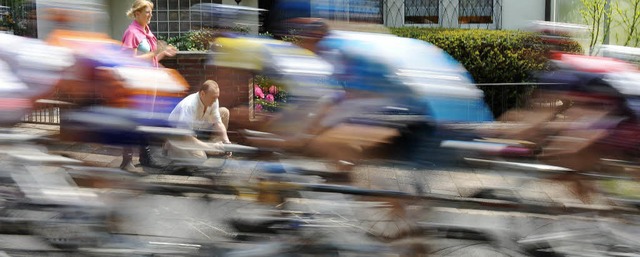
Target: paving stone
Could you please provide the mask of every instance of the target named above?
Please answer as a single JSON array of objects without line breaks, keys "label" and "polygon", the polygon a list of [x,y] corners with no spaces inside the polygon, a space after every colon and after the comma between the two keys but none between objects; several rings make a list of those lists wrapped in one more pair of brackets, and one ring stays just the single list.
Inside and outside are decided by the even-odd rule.
[{"label": "paving stone", "polygon": [[556,197],[558,198],[553,198],[553,202],[559,203],[562,204],[581,204],[585,203],[583,201],[576,198],[562,198]]},{"label": "paving stone", "polygon": [[17,124],[16,127],[23,127],[36,128],[42,130],[48,130],[59,131],[59,125],[47,124],[28,123],[19,123],[21,124]]},{"label": "paving stone", "polygon": [[113,158],[107,165],[107,167],[110,167],[119,168],[119,167],[122,162],[122,158],[120,157],[118,158]]},{"label": "paving stone", "polygon": [[452,171],[448,173],[450,175],[452,179],[477,179],[476,174],[473,172],[467,171],[461,172],[463,171]]},{"label": "paving stone", "polygon": [[431,192],[432,188],[430,187],[428,183],[424,182],[425,183],[421,183],[420,191],[421,189],[422,191],[418,193],[426,193]]},{"label": "paving stone", "polygon": [[371,182],[368,180],[355,180],[353,184],[353,186],[357,187],[366,188],[370,188],[371,186]]},{"label": "paving stone", "polygon": [[450,196],[455,196],[459,197],[460,195],[460,193],[456,190],[457,191],[443,190],[435,189],[431,189],[431,191],[430,192],[434,194],[438,194]]},{"label": "paving stone", "polygon": [[55,153],[61,155],[78,160],[82,160],[88,156],[90,154],[88,153],[79,152],[69,151],[61,151]]},{"label": "paving stone", "polygon": [[369,180],[369,175],[370,175],[368,171],[364,169],[360,168],[357,168],[351,171],[352,177],[354,181],[367,180]]},{"label": "paving stone", "polygon": [[297,167],[302,167],[306,169],[317,170],[322,170],[333,169],[332,165],[328,165],[326,162],[322,162],[314,160],[312,160],[304,158],[294,158],[290,159],[282,160],[281,163],[292,166]]},{"label": "paving stone", "polygon": [[434,169],[425,169],[427,170],[418,171],[427,174],[425,175],[433,176],[437,176],[450,177],[450,171]]},{"label": "paving stone", "polygon": [[184,182],[188,180],[189,178],[190,177],[186,176],[166,175],[149,175],[142,179],[146,181],[163,182]]},{"label": "paving stone", "polygon": [[107,164],[113,161],[116,157],[106,155],[96,154],[89,154],[82,159],[83,161],[92,162],[98,162],[107,163]]},{"label": "paving stone", "polygon": [[544,189],[544,192],[552,198],[577,198],[577,196],[572,192],[564,185],[558,185],[553,187]]},{"label": "paving stone", "polygon": [[544,188],[551,188],[560,187],[564,187],[566,186],[562,183],[557,181],[550,180],[547,180],[543,179],[544,180],[538,180],[538,184],[540,185]]},{"label": "paving stone", "polygon": [[437,190],[454,191],[458,191],[458,189],[456,185],[452,182],[450,183],[446,182],[433,182],[427,181],[428,186],[433,190]]},{"label": "paving stone", "polygon": [[406,187],[404,191],[401,186],[402,185],[408,185],[406,184],[400,184],[395,180],[391,181],[389,181],[382,183],[379,181],[371,181],[370,183],[370,187],[371,189],[382,190],[386,190],[399,191],[408,192],[410,191],[406,191],[410,187]]},{"label": "paving stone", "polygon": [[479,180],[482,185],[483,186],[488,187],[492,186],[503,187],[511,187],[511,185],[505,180],[501,178],[489,178],[491,179],[484,178],[480,178]]},{"label": "paving stone", "polygon": [[62,151],[69,150],[74,144],[69,143],[58,142],[51,144],[47,145],[48,152],[49,151]]},{"label": "paving stone", "polygon": [[423,180],[428,182],[445,183],[452,183],[454,182],[452,178],[446,175],[428,175],[423,177]]},{"label": "paving stone", "polygon": [[488,172],[486,173],[482,172],[474,171],[475,174],[478,179],[494,179],[498,178],[503,179],[502,175],[498,173],[494,172]]},{"label": "paving stone", "polygon": [[99,167],[111,168],[113,166],[110,166],[110,163],[104,162],[99,162],[97,163]]},{"label": "paving stone", "polygon": [[370,178],[371,177],[383,177],[385,178],[396,179],[396,170],[392,169],[393,168],[375,167],[369,166],[364,169],[368,172]]},{"label": "paving stone", "polygon": [[[260,178],[262,177],[260,176],[249,176],[247,179],[246,177],[244,178],[249,180],[247,181],[252,184],[257,183],[258,183]],[[240,178],[239,181],[240,179],[244,180],[245,179]]]},{"label": "paving stone", "polygon": [[480,181],[475,178],[461,179],[457,178],[453,178],[453,183],[458,187],[474,187],[476,188],[483,187],[483,185]]},{"label": "paving stone", "polygon": [[98,145],[81,143],[77,143],[79,144],[75,144],[70,148],[68,149],[69,151],[87,153],[92,153],[98,149],[99,147]]},{"label": "paving stone", "polygon": [[498,173],[493,172],[491,173],[482,173],[476,172],[476,176],[480,181],[488,184],[493,182],[506,183],[507,183],[503,176]]},{"label": "paving stone", "polygon": [[458,192],[460,196],[465,197],[469,197],[478,192],[481,188],[475,187],[458,187]]},{"label": "paving stone", "polygon": [[407,175],[399,176],[398,176],[396,180],[400,183],[408,183],[406,184],[414,183],[417,181],[425,181],[426,177],[418,175],[405,174]]},{"label": "paving stone", "polygon": [[430,188],[425,184],[417,184],[419,185],[413,184],[405,184],[399,183],[397,187],[399,191],[415,195],[419,195],[430,192]]},{"label": "paving stone", "polygon": [[225,173],[231,174],[239,176],[250,177],[254,175],[259,174],[259,173],[256,172],[255,174],[253,170],[245,169],[225,169]]},{"label": "paving stone", "polygon": [[529,182],[535,180],[535,178],[524,177],[506,176],[504,178],[509,185],[515,187],[520,187]]},{"label": "paving stone", "polygon": [[504,174],[496,170],[488,169],[475,168],[471,168],[477,176],[491,176],[502,177],[503,175]]},{"label": "paving stone", "polygon": [[542,202],[553,202],[553,201],[545,192],[535,191],[525,190],[521,190],[517,192],[523,200],[528,200]]},{"label": "paving stone", "polygon": [[537,180],[530,180],[520,186],[521,189],[526,190],[539,191],[543,191],[545,187],[545,185]]},{"label": "paving stone", "polygon": [[99,147],[97,148],[92,152],[95,154],[107,155],[112,156],[122,156],[122,148],[120,147],[107,146],[103,147]]},{"label": "paving stone", "polygon": [[251,162],[232,160],[228,160],[224,165],[223,170],[226,171],[233,171],[229,173],[236,174],[240,174],[250,176],[256,171],[257,173],[257,169],[256,167],[257,163],[255,162]]}]

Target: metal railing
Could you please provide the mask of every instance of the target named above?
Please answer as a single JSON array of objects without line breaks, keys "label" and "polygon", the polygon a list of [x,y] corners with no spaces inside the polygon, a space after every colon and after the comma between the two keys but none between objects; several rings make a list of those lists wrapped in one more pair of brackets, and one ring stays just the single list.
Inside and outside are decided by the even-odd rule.
[{"label": "metal railing", "polygon": [[42,124],[46,124],[55,125],[60,124],[60,111],[62,107],[67,105],[65,103],[53,100],[39,100],[35,102],[34,107],[30,114],[25,115],[22,120],[22,122],[27,123]]}]

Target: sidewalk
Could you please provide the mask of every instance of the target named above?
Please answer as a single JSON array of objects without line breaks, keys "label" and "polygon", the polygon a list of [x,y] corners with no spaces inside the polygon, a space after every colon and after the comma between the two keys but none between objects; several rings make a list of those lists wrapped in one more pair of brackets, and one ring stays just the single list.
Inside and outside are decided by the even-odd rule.
[{"label": "sidewalk", "polygon": [[[549,180],[530,177],[524,177],[520,174],[487,169],[466,167],[439,169],[411,170],[392,165],[365,165],[357,167],[354,171],[355,186],[391,190],[398,190],[411,193],[416,193],[416,183],[424,188],[424,191],[443,195],[469,197],[481,188],[507,188],[516,190],[518,196],[532,202],[578,205],[585,204],[577,195],[572,187],[564,183]],[[67,156],[84,162],[88,165],[117,168],[121,161],[121,147],[96,144],[65,142],[56,142],[47,147],[50,152]],[[232,162],[225,166],[225,172],[238,174],[250,181],[260,173],[263,162]],[[30,134],[55,136],[59,131],[59,125],[21,124],[16,127],[16,131]],[[597,204],[605,205],[609,204],[605,199],[592,199]],[[322,168],[323,164],[318,161],[310,165],[317,165]],[[138,163],[137,157],[134,157],[134,163]],[[308,169],[309,164],[305,163]]]},{"label": "sidewalk", "polygon": [[[72,142],[67,142],[57,141],[47,146],[47,147],[50,152],[66,156],[85,162],[86,165],[91,165],[101,167],[118,167],[122,159],[121,158],[122,151],[120,147],[97,144],[92,144]],[[52,137],[53,138],[57,138],[59,131],[59,125],[54,125],[22,123],[15,127],[16,132]],[[133,161],[137,162],[137,159]]]}]

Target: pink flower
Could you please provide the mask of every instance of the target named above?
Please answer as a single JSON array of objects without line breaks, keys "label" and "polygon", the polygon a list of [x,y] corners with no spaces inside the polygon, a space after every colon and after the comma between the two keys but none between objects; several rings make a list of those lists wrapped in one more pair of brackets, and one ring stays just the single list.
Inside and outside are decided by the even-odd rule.
[{"label": "pink flower", "polygon": [[278,89],[275,85],[271,85],[269,88],[269,93],[274,95],[278,93]]},{"label": "pink flower", "polygon": [[268,94],[266,97],[266,101],[272,103],[270,102],[274,102],[274,100],[275,100],[273,95],[272,94]]},{"label": "pink flower", "polygon": [[255,107],[255,111],[257,112],[261,112],[263,110],[263,106],[260,104],[256,104]]},{"label": "pink flower", "polygon": [[254,85],[254,95],[262,100],[265,96],[262,90],[258,85]]}]

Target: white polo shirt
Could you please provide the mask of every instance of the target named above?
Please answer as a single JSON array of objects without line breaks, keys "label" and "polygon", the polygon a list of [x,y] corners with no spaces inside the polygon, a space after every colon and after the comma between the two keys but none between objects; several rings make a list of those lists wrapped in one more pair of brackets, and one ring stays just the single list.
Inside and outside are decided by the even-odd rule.
[{"label": "white polo shirt", "polygon": [[169,116],[169,120],[175,127],[194,130],[202,130],[211,129],[214,123],[217,122],[222,123],[221,116],[219,110],[219,103],[217,98],[212,105],[206,108],[200,99],[198,92],[186,96],[183,100],[178,103]]}]

